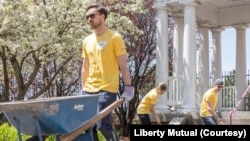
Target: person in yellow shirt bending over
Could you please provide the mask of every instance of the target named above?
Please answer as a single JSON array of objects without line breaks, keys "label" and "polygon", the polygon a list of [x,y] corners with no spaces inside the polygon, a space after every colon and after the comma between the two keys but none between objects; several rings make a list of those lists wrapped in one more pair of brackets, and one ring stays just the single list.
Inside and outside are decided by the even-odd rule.
[{"label": "person in yellow shirt bending over", "polygon": [[215,111],[216,105],[217,105],[218,95],[222,89],[224,85],[224,82],[220,79],[216,79],[214,84],[213,87],[206,91],[203,97],[201,104],[200,111],[200,115],[202,120],[205,125],[216,125],[223,124],[222,120],[219,117]]},{"label": "person in yellow shirt bending over", "polygon": [[157,104],[159,96],[160,95],[164,94],[167,90],[167,84],[163,82],[159,82],[156,87],[150,90],[143,98],[139,104],[138,108],[137,109],[137,114],[141,122],[141,124],[150,125],[152,124],[150,119],[149,114],[152,113],[152,114],[155,119],[157,124],[160,125],[161,125],[160,119],[158,115],[155,110],[155,105]]}]

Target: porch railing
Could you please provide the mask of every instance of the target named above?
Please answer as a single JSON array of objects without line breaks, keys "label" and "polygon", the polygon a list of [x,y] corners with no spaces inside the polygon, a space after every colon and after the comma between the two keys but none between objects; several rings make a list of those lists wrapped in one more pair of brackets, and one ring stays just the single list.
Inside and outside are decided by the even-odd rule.
[{"label": "porch railing", "polygon": [[168,101],[167,99],[168,106],[173,106],[178,107],[182,105],[183,101],[181,87],[182,83],[181,85],[182,80],[181,78],[183,77],[179,76],[171,76],[170,78],[169,76],[168,83]]},{"label": "porch railing", "polygon": [[[168,98],[167,100],[168,106],[172,106],[179,107],[183,105],[183,98],[181,88],[182,77],[180,76],[176,76],[174,77],[169,77],[168,84]],[[221,92],[220,97],[218,103],[218,109],[222,110],[223,111],[228,111],[232,110],[235,106],[237,101],[237,94],[235,86],[227,86],[229,87],[224,87]],[[199,103],[198,101],[197,103]],[[198,104],[197,106],[199,106]]]},{"label": "porch railing", "polygon": [[219,107],[220,105],[219,109],[223,111],[229,111],[233,109],[235,107],[237,99],[237,94],[236,87],[234,86],[229,86],[225,87],[222,89],[220,97],[222,97],[218,100],[221,100],[217,103],[220,103]]},{"label": "porch railing", "polygon": [[237,109],[238,111],[238,108],[239,106],[246,96],[250,91],[250,85],[249,85],[243,94],[241,98],[233,109],[233,110],[230,111],[229,118],[230,125],[232,125],[232,115]]}]

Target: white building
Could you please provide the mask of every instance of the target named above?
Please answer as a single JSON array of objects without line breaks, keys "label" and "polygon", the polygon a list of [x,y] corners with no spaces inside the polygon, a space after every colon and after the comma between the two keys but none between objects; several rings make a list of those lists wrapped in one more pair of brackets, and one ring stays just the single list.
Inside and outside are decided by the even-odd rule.
[{"label": "white building", "polygon": [[[236,53],[235,51],[236,59],[236,89],[238,94],[237,99],[240,99],[247,86],[246,77],[247,70],[246,66],[246,55],[250,55],[250,53],[246,51],[246,29],[249,28],[250,22],[250,0],[156,0],[154,7],[157,11],[157,53],[156,82],[169,80],[168,71],[168,16],[172,16],[175,22],[174,31],[174,68],[173,72],[174,76],[180,78],[181,85],[180,85],[182,101],[181,102],[181,106],[185,109],[189,111],[197,110],[199,107],[201,95],[212,85],[209,79],[210,76],[214,80],[221,77],[222,68],[221,51],[221,33],[227,28],[235,28],[236,34]],[[196,42],[196,38],[197,28],[199,28],[201,35],[201,40],[199,54],[200,52],[200,58],[199,67],[197,67]],[[167,95],[163,95],[159,100],[157,106],[158,110],[168,107],[167,100]],[[209,51],[209,30],[212,34],[212,52]],[[196,75],[197,70],[200,73],[199,82],[197,82]],[[212,54],[213,58],[209,61],[210,52]]]}]

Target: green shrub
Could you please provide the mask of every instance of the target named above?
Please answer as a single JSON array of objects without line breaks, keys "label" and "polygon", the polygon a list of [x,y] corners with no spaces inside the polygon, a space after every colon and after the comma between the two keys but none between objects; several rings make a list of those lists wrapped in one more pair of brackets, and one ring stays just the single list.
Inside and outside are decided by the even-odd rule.
[{"label": "green shrub", "polygon": [[97,133],[98,139],[100,141],[106,141],[106,140],[102,133],[98,130],[97,129]]},{"label": "green shrub", "polygon": [[[18,136],[18,132],[16,128],[8,123],[6,122],[0,125],[0,141],[17,141],[19,140]],[[27,140],[28,138],[33,137],[28,135],[22,134],[21,133],[21,137],[23,141]],[[56,141],[56,137],[52,136],[50,136],[45,140],[48,141]]]},{"label": "green shrub", "polygon": [[[7,122],[6,122],[0,125],[0,141],[16,141],[20,140],[18,138],[18,132],[16,128]],[[100,131],[97,131],[98,139],[101,141],[106,141],[105,137],[104,137]],[[47,138],[46,137],[46,141],[56,141],[56,136],[52,135]],[[21,134],[22,140],[24,141],[31,137],[32,136],[24,135],[26,134]]]},{"label": "green shrub", "polygon": [[[18,133],[15,127],[10,125],[10,124],[6,122],[0,125],[0,141],[18,141]],[[21,133],[22,140],[25,140],[29,138],[31,136],[29,136],[22,134]]]}]

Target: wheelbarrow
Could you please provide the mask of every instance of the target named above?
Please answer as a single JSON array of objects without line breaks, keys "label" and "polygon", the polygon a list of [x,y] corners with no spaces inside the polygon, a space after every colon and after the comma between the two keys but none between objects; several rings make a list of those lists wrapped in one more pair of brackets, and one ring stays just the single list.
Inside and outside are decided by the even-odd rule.
[{"label": "wheelbarrow", "polygon": [[53,135],[57,136],[57,140],[62,141],[94,141],[93,136],[91,132],[84,132],[86,131],[94,126],[96,122],[100,120],[110,113],[126,100],[123,98],[116,101],[106,108],[98,113],[97,114],[97,109],[99,94],[92,95],[70,96],[51,98],[45,98],[36,100],[20,101],[8,102],[0,103],[0,108],[10,123],[17,129],[19,141],[22,141],[21,134],[24,134],[38,137],[38,141],[43,141],[43,136],[48,136]]}]

